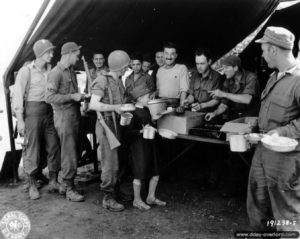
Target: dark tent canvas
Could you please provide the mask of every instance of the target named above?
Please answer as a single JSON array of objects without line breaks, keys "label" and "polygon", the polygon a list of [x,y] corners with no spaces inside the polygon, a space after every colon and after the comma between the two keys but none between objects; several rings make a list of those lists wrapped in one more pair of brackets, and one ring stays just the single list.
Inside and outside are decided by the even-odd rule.
[{"label": "dark tent canvas", "polygon": [[101,48],[107,53],[115,49],[123,49],[129,51],[140,50],[146,52],[152,52],[156,49],[161,48],[163,43],[167,41],[176,42],[179,46],[181,59],[188,60],[197,46],[205,45],[213,49],[215,59],[233,47],[251,32],[273,12],[279,1],[257,0],[245,0],[241,1],[233,0],[203,0],[199,1],[189,0],[166,0],[162,1],[156,0],[83,0],[57,0],[48,14],[14,64],[14,68],[18,69],[24,61],[33,58],[32,46],[35,41],[42,38],[50,39],[59,49],[65,41],[74,41],[83,46],[83,54],[89,53],[95,48]]},{"label": "dark tent canvas", "polygon": [[[169,41],[177,43],[179,48],[180,61],[193,62],[193,52],[197,46],[206,46],[212,49],[214,59],[220,57],[253,31],[274,11],[279,3],[279,0],[188,0],[67,0],[56,0],[52,7],[29,41],[25,38],[4,76],[4,82],[10,134],[11,150],[15,151],[8,87],[14,82],[14,74],[25,61],[33,59],[32,47],[34,42],[43,38],[51,40],[58,49],[67,41],[74,41],[83,46],[82,53],[87,56],[95,49],[102,48],[106,54],[115,49],[123,49],[129,52],[139,50],[145,52],[152,52],[162,47],[163,43]],[[59,57],[59,51],[57,49],[53,63],[55,64]],[[48,4],[50,0],[45,0],[44,5]],[[32,28],[38,23],[35,22]]]}]

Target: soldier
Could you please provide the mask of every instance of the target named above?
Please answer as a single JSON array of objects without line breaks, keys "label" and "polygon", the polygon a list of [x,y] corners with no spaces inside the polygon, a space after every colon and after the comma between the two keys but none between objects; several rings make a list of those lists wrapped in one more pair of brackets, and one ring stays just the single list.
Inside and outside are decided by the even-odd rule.
[{"label": "soldier", "polygon": [[90,69],[90,73],[92,80],[96,79],[100,74],[105,75],[107,73],[108,69],[106,65],[105,64],[105,59],[104,54],[98,51],[95,51],[93,54],[93,62],[94,66]]},{"label": "soldier", "polygon": [[[299,182],[300,168],[300,150],[299,143],[294,152],[276,152],[266,148],[259,142],[253,158],[249,176],[247,203],[247,209],[250,223],[254,230],[264,231],[277,229],[279,231],[300,231],[300,188]],[[260,43],[263,52],[262,56],[266,60],[268,67],[276,70],[270,77],[264,90],[261,96],[261,104],[258,121],[260,130],[270,135],[284,136],[295,139],[299,142],[300,134],[300,68],[299,63],[295,58],[292,51],[294,44],[294,35],[286,29],[281,27],[267,27],[263,37],[255,42]]]},{"label": "soldier", "polygon": [[[53,49],[55,48],[50,41],[43,39],[35,42],[33,49],[36,59],[19,70],[14,88],[13,101],[13,107],[17,117],[18,122],[17,125],[19,134],[24,135],[25,143],[23,151],[24,170],[28,177],[29,185],[29,193],[30,199],[36,199],[40,198],[40,194],[37,188],[37,184],[38,174],[41,174],[40,170],[41,158],[41,151],[46,152],[50,179],[49,188],[49,192],[58,190],[59,186],[57,182],[57,175],[60,168],[60,152],[58,136],[54,127],[53,118],[53,112],[51,106],[45,102],[45,90],[49,73],[51,68],[50,63],[53,56]],[[26,95],[26,101],[24,104],[24,95]]]},{"label": "soldier", "polygon": [[216,71],[211,68],[212,61],[211,56],[209,49],[203,48],[204,49],[198,48],[195,53],[195,60],[197,71],[192,73],[190,85],[189,94],[185,102],[191,104],[193,102],[192,107],[194,111],[206,111],[215,107],[219,102],[211,97],[208,92],[214,90],[219,89],[222,84],[222,78],[220,74]]},{"label": "soldier", "polygon": [[154,81],[150,75],[146,73],[142,70],[142,57],[139,53],[135,53],[131,55],[131,67],[133,71],[126,79],[125,81],[125,85],[126,91],[127,101],[131,101],[134,99],[133,98],[131,94],[133,90],[137,87],[141,85],[144,85],[152,91],[154,91],[155,87]]},{"label": "soldier", "polygon": [[209,90],[209,94],[214,98],[220,100],[220,103],[215,111],[206,114],[205,119],[209,121],[213,118],[224,113],[228,114],[229,118],[235,118],[243,116],[253,116],[257,115],[259,104],[259,95],[260,93],[258,80],[256,74],[250,72],[243,69],[241,65],[241,61],[239,57],[234,55],[230,55],[225,58],[222,63],[224,67],[224,72],[226,79],[223,84],[222,90],[218,89],[210,91]]},{"label": "soldier", "polygon": [[54,123],[60,139],[61,149],[61,167],[63,183],[60,188],[60,193],[62,194],[66,193],[66,199],[71,201],[78,202],[83,201],[84,197],[75,190],[74,179],[76,175],[77,165],[79,154],[78,150],[80,111],[80,101],[84,99],[84,95],[78,92],[78,86],[75,73],[72,67],[75,65],[79,58],[81,45],[79,46],[73,42],[66,42],[61,49],[61,58],[56,67],[50,72],[46,92],[46,99],[47,103],[51,103],[54,110]]},{"label": "soldier", "polygon": [[115,147],[110,144],[110,137],[107,130],[114,133],[119,138],[120,127],[118,123],[121,103],[125,101],[124,96],[125,92],[125,88],[122,82],[121,78],[125,73],[130,62],[130,59],[127,53],[121,50],[117,50],[112,52],[111,52],[108,58],[109,72],[107,76],[100,75],[97,79],[95,79],[92,85],[90,108],[92,110],[103,113],[103,121],[99,119],[96,124],[96,132],[97,138],[100,143],[101,147],[98,148],[98,153],[100,156],[102,173],[101,174],[101,189],[104,193],[104,196],[102,204],[103,208],[116,212],[124,210],[124,206],[116,201],[116,186],[118,178],[119,162],[119,148]]},{"label": "soldier", "polygon": [[186,66],[182,64],[177,64],[176,61],[178,55],[177,52],[177,46],[173,43],[169,43],[164,46],[164,54],[165,64],[159,68],[156,76],[157,78],[157,93],[159,97],[169,98],[173,105],[174,106],[178,106],[176,110],[179,114],[184,112],[184,101],[186,98],[189,87],[189,82],[188,71]]},{"label": "soldier", "polygon": [[156,50],[155,57],[155,61],[156,63],[152,69],[153,70],[151,74],[152,77],[155,85],[155,89],[156,91],[156,87],[157,77],[156,76],[159,68],[163,66],[165,64],[164,57],[164,51],[162,50],[158,50],[157,52]]}]

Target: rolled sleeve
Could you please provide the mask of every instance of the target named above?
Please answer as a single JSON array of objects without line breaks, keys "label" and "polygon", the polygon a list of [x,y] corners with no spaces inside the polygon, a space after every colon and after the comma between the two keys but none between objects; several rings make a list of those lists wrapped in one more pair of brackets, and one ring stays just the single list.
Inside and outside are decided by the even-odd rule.
[{"label": "rolled sleeve", "polygon": [[26,89],[26,87],[30,77],[30,72],[28,67],[22,67],[19,71],[17,75],[15,83],[13,87],[12,88],[12,96],[13,94],[12,101],[13,111],[16,113],[21,113],[21,115],[24,111],[24,97]]},{"label": "rolled sleeve", "polygon": [[91,88],[91,94],[93,94],[102,97],[100,98],[104,98],[105,94],[105,91],[107,83],[107,79],[101,75],[97,77],[93,82]]},{"label": "rolled sleeve", "polygon": [[49,73],[49,74],[47,82],[46,93],[46,102],[48,103],[61,104],[66,103],[72,101],[71,94],[61,94],[59,93],[59,89],[62,79],[63,81],[63,77],[62,75],[59,71],[53,70]]},{"label": "rolled sleeve", "polygon": [[189,78],[188,71],[187,67],[183,65],[182,68],[181,72],[180,73],[180,92],[188,92],[189,88]]}]

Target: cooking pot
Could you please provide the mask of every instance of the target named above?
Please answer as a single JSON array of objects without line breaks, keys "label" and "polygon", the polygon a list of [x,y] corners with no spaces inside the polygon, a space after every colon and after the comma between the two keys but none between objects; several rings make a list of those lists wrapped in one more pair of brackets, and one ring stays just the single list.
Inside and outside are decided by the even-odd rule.
[{"label": "cooking pot", "polygon": [[155,99],[148,102],[148,106],[152,119],[155,120],[159,119],[162,115],[158,114],[161,113],[163,111],[165,111],[167,107],[167,99],[162,98],[160,99]]}]

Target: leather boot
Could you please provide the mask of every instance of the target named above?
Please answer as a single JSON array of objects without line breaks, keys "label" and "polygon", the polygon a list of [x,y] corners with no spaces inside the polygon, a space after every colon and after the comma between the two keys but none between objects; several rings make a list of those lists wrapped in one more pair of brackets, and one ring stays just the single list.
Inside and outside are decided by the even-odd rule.
[{"label": "leather boot", "polygon": [[58,173],[56,172],[49,171],[49,177],[48,192],[51,193],[58,192],[60,187],[60,185],[57,180]]},{"label": "leather boot", "polygon": [[65,182],[63,181],[62,181],[59,186],[59,194],[64,195],[65,195],[67,190],[67,186]]},{"label": "leather boot", "polygon": [[103,208],[107,209],[113,212],[117,212],[122,211],[125,209],[124,205],[123,205],[119,203],[113,198],[111,194],[105,194],[103,199],[102,204]]},{"label": "leather boot", "polygon": [[40,198],[41,197],[36,185],[36,181],[34,176],[29,176],[29,196],[31,200],[35,200]]},{"label": "leather boot", "polygon": [[71,201],[74,202],[81,202],[85,200],[84,196],[80,194],[76,191],[73,179],[69,180],[64,180],[64,181],[66,184],[66,199]]},{"label": "leather boot", "polygon": [[41,181],[39,182],[43,185],[47,185],[49,183],[49,179],[41,172],[43,171],[39,171],[35,176],[36,181]]}]

